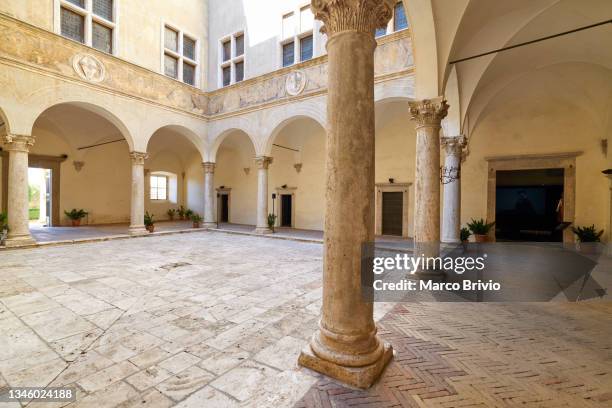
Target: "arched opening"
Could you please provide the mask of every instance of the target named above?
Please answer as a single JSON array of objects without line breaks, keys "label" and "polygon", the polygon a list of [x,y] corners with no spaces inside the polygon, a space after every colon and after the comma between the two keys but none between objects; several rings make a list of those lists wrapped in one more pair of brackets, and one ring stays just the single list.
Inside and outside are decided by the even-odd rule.
[{"label": "arched opening", "polygon": [[305,116],[296,116],[283,121],[272,133],[269,141],[271,154],[275,161],[270,168],[269,195],[269,211],[277,216],[276,223],[278,227],[323,231],[325,204],[325,171],[326,149],[326,135],[324,127],[315,119]]},{"label": "arched opening", "polygon": [[105,109],[87,103],[60,103],[44,110],[37,118],[32,127],[32,134],[36,139],[29,153],[30,199],[30,219],[37,222],[31,226],[32,234],[38,241],[53,240],[78,234],[86,234],[85,230],[73,230],[63,235],[62,229],[50,229],[45,227],[69,226],[72,222],[65,212],[82,209],[88,214],[80,221],[82,225],[119,224],[129,223],[130,218],[131,190],[131,162],[129,157],[131,138],[122,122]]},{"label": "arched opening", "polygon": [[147,149],[148,157],[145,163],[145,210],[152,214],[157,221],[173,221],[169,223],[161,223],[156,227],[159,231],[168,228],[187,227],[190,221],[184,216],[184,211],[190,210],[202,216],[204,210],[203,175],[202,165],[203,160],[201,151],[197,148],[198,137],[195,133],[181,126],[165,126],[154,132],[148,143]]},{"label": "arched opening", "polygon": [[376,123],[375,156],[376,209],[375,230],[376,235],[397,238],[407,238],[412,236],[414,199],[414,192],[413,187],[415,172],[416,142],[416,133],[414,125],[407,113],[409,109],[408,99],[391,98],[378,101],[375,106]]},{"label": "arched opening", "polygon": [[256,152],[250,137],[244,131],[236,129],[230,129],[217,137],[212,153],[216,164],[214,180],[216,199],[216,220],[221,225],[225,224],[244,225],[252,226],[256,224],[257,196],[257,168],[254,160]]}]

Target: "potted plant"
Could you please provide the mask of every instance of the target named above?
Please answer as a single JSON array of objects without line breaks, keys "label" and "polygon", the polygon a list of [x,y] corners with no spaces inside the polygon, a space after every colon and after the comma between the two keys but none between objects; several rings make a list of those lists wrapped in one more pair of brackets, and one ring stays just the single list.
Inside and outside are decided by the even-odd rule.
[{"label": "potted plant", "polygon": [[177,211],[175,210],[177,209],[169,209],[167,212],[167,214],[169,218],[170,221],[173,221]]},{"label": "potted plant", "polygon": [[274,233],[274,228],[276,221],[277,217],[275,214],[269,213],[267,219],[268,226]]},{"label": "potted plant", "polygon": [[177,211],[178,216],[179,214],[179,219],[181,220],[185,220],[185,208],[181,205]]},{"label": "potted plant", "polygon": [[144,223],[146,228],[149,233],[153,233],[155,228],[155,225],[154,216],[147,211],[144,216]]},{"label": "potted plant", "polygon": [[184,212],[184,216],[186,220],[190,220],[193,215],[194,215],[194,211],[190,209],[186,209]]},{"label": "potted plant", "polygon": [[579,244],[578,249],[582,252],[587,253],[591,253],[595,252],[595,246],[597,246],[593,244],[599,243],[604,232],[603,230],[597,231],[595,224],[587,227],[572,227],[572,231],[576,236],[578,240]]},{"label": "potted plant", "polygon": [[0,245],[4,245],[5,242],[8,234],[9,228],[7,222],[8,222],[8,218],[6,213],[0,213]]},{"label": "potted plant", "polygon": [[467,250],[468,243],[469,241],[469,237],[472,235],[469,229],[465,227],[462,227],[460,231],[460,239],[464,250]]},{"label": "potted plant", "polygon": [[193,228],[200,228],[203,219],[198,213],[194,213],[191,215],[191,219],[193,223]]},{"label": "potted plant", "polygon": [[87,212],[82,209],[77,210],[76,208],[75,208],[70,211],[64,211],[65,215],[71,220],[71,226],[76,227],[80,226],[81,222],[81,221],[84,217],[88,215],[88,212]]},{"label": "potted plant", "polygon": [[486,223],[486,221],[482,219],[476,220],[472,219],[470,223],[466,224],[474,236],[476,242],[482,243],[484,242],[488,242],[488,235],[492,227],[494,226],[495,222],[490,223]]}]

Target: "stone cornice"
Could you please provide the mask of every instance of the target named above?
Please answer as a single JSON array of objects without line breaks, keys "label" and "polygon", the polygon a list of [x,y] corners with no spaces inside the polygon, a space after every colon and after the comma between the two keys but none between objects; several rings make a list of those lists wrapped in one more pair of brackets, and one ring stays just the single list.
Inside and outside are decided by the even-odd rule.
[{"label": "stone cornice", "polygon": [[[101,52],[46,30],[0,13],[0,63],[61,81],[88,88],[95,92],[101,92],[152,105],[158,108],[208,121],[217,120],[324,95],[327,91],[326,77],[327,55],[248,79],[238,84],[208,92],[188,85],[118,57]],[[404,30],[378,38],[376,82],[391,80],[413,74],[412,45],[410,30]],[[89,81],[78,75],[73,66],[75,55],[91,55],[101,62],[107,74],[100,82]],[[308,83],[303,92],[294,96],[287,94],[284,87],[287,76],[297,70],[306,71]]]}]

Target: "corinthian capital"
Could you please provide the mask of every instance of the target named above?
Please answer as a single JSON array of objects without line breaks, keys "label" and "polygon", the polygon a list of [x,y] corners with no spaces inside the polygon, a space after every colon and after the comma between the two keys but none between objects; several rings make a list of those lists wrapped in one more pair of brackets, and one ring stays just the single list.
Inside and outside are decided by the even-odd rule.
[{"label": "corinthian capital", "polygon": [[268,169],[269,165],[272,163],[273,159],[272,157],[264,156],[258,156],[260,157],[256,157],[255,161],[259,169]]},{"label": "corinthian capital", "polygon": [[467,139],[463,136],[457,136],[453,137],[441,137],[441,143],[444,148],[447,155],[460,156],[464,148],[467,144]]},{"label": "corinthian capital", "polygon": [[447,115],[449,106],[446,101],[441,97],[429,99],[419,101],[409,102],[412,119],[417,122],[417,126],[441,126],[441,122]]},{"label": "corinthian capital", "polygon": [[134,151],[129,153],[133,164],[136,165],[144,165],[145,159],[147,158],[148,154],[145,152],[138,152]]},{"label": "corinthian capital", "polygon": [[34,144],[35,140],[35,136],[23,135],[9,134],[5,134],[2,139],[5,145],[6,150],[8,151],[29,152],[30,147]]},{"label": "corinthian capital", "polygon": [[384,28],[391,18],[395,0],[312,0],[312,8],[316,19],[323,21],[324,25],[320,31],[330,36],[343,31],[356,31],[368,33],[373,33],[376,28]]}]

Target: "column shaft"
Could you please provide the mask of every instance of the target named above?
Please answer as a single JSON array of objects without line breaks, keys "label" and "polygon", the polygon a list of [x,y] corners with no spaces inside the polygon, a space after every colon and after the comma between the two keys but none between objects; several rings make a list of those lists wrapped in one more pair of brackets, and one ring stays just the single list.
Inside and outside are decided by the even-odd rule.
[{"label": "column shaft", "polygon": [[391,13],[392,1],[356,0],[326,0],[312,3],[316,16],[325,22],[324,28],[329,37],[327,42],[328,58],[328,113],[326,179],[326,195],[322,315],[318,329],[307,348],[303,350],[299,360],[300,364],[355,386],[366,389],[374,382],[392,355],[391,347],[378,338],[373,317],[373,303],[364,301],[361,295],[362,244],[374,242],[374,52],[376,45],[373,33],[375,28],[384,25]]},{"label": "column shaft", "polygon": [[460,243],[460,224],[461,202],[461,158],[462,150],[465,145],[465,139],[462,137],[445,137],[442,140],[446,155],[445,156],[444,169],[449,178],[445,181],[444,188],[443,216],[442,225],[442,242],[447,243]]},{"label": "column shaft", "polygon": [[214,177],[215,163],[209,162],[203,163],[204,173],[204,228],[216,228],[216,218],[214,212],[215,205],[214,182]]},{"label": "column shaft", "polygon": [[[439,256],[440,230],[440,137],[441,121],[447,114],[448,106],[443,98],[431,99],[410,103],[410,112],[416,124],[417,139],[416,144],[415,206],[414,213],[414,228],[415,256],[435,257]],[[442,271],[432,271],[420,270],[422,274],[438,274]]]},{"label": "column shaft", "polygon": [[255,159],[258,169],[258,190],[257,213],[257,223],[255,232],[259,234],[265,234],[272,233],[272,231],[268,226],[267,217],[268,219],[268,168],[272,161],[271,157],[262,156]]},{"label": "column shaft", "polygon": [[35,243],[29,231],[28,162],[28,156],[29,148],[34,144],[35,138],[31,136],[21,135],[7,135],[4,137],[5,147],[9,152],[8,183],[8,190],[7,211],[9,231],[7,239],[5,243],[6,247],[14,247],[27,245]]},{"label": "column shaft", "polygon": [[145,188],[144,163],[147,156],[147,153],[137,152],[131,152],[130,155],[132,162],[132,186],[131,209],[131,221],[129,229],[129,233],[132,235],[142,235],[147,233],[144,223],[145,205],[144,206]]}]

